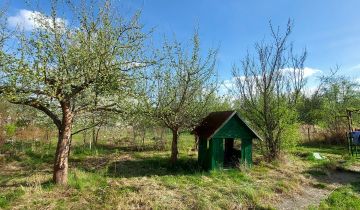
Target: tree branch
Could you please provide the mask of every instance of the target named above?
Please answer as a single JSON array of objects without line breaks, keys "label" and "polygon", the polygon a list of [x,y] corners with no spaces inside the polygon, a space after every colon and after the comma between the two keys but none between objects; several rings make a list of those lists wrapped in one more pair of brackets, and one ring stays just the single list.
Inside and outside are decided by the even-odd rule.
[{"label": "tree branch", "polygon": [[93,128],[103,123],[101,122],[103,121],[101,121],[97,123],[92,125],[76,131],[71,134],[71,136],[75,135],[86,130]]},{"label": "tree branch", "polygon": [[30,106],[37,109],[41,111],[51,118],[58,129],[60,129],[62,124],[60,118],[59,120],[58,116],[45,106],[35,99],[30,99],[26,101],[15,101],[9,100],[10,103],[17,104],[25,105]]}]

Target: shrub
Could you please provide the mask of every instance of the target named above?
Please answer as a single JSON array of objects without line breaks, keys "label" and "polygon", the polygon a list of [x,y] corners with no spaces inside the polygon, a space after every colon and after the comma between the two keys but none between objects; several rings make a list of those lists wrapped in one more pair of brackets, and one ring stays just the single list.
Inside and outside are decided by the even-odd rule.
[{"label": "shrub", "polygon": [[282,140],[282,147],[286,149],[294,148],[298,143],[301,138],[301,134],[299,128],[300,125],[296,123],[289,125],[285,128],[282,135],[283,142]]},{"label": "shrub", "polygon": [[14,124],[7,124],[6,126],[5,124],[5,128],[4,126],[6,135],[8,138],[11,138],[15,135],[16,131],[16,125]]}]

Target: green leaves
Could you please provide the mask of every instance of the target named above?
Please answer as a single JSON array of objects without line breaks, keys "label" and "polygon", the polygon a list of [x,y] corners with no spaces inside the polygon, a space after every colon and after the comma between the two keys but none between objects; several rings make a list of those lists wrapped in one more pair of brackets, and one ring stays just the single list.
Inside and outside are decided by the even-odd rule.
[{"label": "green leaves", "polygon": [[[38,21],[38,26],[29,33],[19,32],[14,38],[21,44],[12,49],[8,54],[1,54],[2,60],[6,60],[0,70],[1,79],[0,84],[4,97],[13,102],[30,105],[29,101],[35,102],[48,108],[53,113],[59,112],[59,101],[71,101],[72,110],[95,110],[92,106],[94,95],[101,99],[97,106],[105,106],[110,103],[114,103],[114,99],[127,96],[134,85],[134,80],[131,73],[142,67],[128,64],[141,63],[145,60],[143,54],[143,42],[147,36],[142,32],[142,27],[138,21],[139,17],[137,13],[129,20],[116,15],[110,5],[110,1],[105,1],[102,6],[96,8],[91,6],[75,2],[63,2],[53,1],[50,14],[45,21]],[[65,24],[61,27],[55,27],[58,13],[57,8],[61,7],[68,8],[71,15],[73,25]]]}]

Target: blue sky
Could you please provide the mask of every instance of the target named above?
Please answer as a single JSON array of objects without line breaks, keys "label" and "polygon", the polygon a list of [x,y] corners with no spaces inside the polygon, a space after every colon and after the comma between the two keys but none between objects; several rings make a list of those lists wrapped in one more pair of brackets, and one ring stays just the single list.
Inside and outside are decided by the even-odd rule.
[{"label": "blue sky", "polygon": [[[284,27],[289,18],[293,19],[295,25],[291,39],[298,49],[307,48],[308,52],[308,58],[305,65],[309,70],[309,87],[315,85],[317,76],[327,73],[332,66],[341,65],[341,74],[360,80],[360,0],[348,0],[344,1],[336,0],[286,0],[262,0],[245,1],[235,0],[176,0],[117,0],[116,6],[121,14],[128,15],[139,9],[142,10],[142,21],[148,29],[155,26],[154,39],[157,40],[164,35],[169,36],[176,34],[176,38],[180,40],[188,40],[191,36],[195,27],[199,27],[200,35],[203,49],[220,46],[218,69],[220,80],[231,80],[231,66],[241,60],[247,50],[253,48],[255,42],[260,40],[269,35],[269,19],[275,25]],[[9,16],[18,17],[21,9],[34,10],[26,6],[22,0],[10,1]],[[46,12],[48,8],[48,1],[42,0],[39,7]],[[62,18],[66,19],[66,11],[64,13]]]}]

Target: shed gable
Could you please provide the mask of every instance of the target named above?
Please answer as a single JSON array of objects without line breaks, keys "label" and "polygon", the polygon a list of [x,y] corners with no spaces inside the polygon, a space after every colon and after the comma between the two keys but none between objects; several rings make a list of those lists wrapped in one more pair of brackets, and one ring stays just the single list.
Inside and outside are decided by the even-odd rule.
[{"label": "shed gable", "polygon": [[256,138],[256,137],[253,133],[243,121],[235,114],[236,115],[233,115],[231,119],[230,119],[217,131],[216,131],[212,137],[213,138],[245,138],[247,139],[252,138]]},{"label": "shed gable", "polygon": [[262,140],[260,136],[253,130],[249,126],[239,115],[236,111],[224,111],[220,112],[213,112],[203,119],[201,123],[192,131],[192,133],[203,139],[209,140],[212,138],[256,138]]}]

